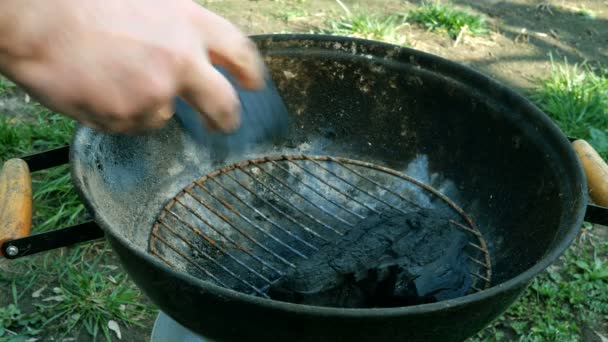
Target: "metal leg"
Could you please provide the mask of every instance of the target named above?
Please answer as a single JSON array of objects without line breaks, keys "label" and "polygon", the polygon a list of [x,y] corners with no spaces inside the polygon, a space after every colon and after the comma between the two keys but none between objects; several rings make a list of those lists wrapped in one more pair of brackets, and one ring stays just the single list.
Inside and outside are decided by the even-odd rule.
[{"label": "metal leg", "polygon": [[214,342],[210,340],[199,336],[184,327],[162,312],[160,312],[155,322],[151,336],[151,342]]}]

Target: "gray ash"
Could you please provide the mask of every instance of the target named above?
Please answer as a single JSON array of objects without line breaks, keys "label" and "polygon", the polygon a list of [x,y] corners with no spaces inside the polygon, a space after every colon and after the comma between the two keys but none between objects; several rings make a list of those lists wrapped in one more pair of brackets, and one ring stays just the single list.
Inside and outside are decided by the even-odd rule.
[{"label": "gray ash", "polygon": [[406,306],[441,301],[466,295],[472,284],[465,249],[469,241],[467,234],[456,228],[434,210],[424,210],[406,214],[394,211],[369,216],[339,239],[324,245],[311,257],[298,263],[297,267],[270,287],[268,293],[271,298],[294,303],[321,306],[352,308]]}]

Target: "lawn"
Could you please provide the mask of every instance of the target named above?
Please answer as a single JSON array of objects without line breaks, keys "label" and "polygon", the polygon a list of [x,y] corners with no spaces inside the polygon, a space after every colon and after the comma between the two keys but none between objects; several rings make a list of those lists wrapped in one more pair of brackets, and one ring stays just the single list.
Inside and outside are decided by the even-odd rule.
[{"label": "lawn", "polygon": [[[562,1],[558,4],[523,0],[484,5],[477,1],[429,2],[408,1],[254,0],[199,1],[227,17],[250,33],[275,32],[316,32],[367,38],[415,48],[446,57],[480,70],[528,96],[555,121],[566,134],[587,139],[604,157],[608,157],[608,58],[602,47],[608,34],[608,11],[597,1]],[[44,341],[52,339],[70,341],[115,340],[148,341],[156,309],[128,278],[110,248],[102,241],[68,248],[13,261],[0,260],[0,341]],[[508,311],[470,341],[598,341],[608,333],[608,229],[586,223],[580,236],[563,257],[535,280],[523,296]],[[69,143],[74,127],[74,122],[37,104],[10,82],[0,78],[0,160],[57,147]],[[34,173],[34,227],[39,233],[87,220],[87,214],[71,184],[67,166]]]}]

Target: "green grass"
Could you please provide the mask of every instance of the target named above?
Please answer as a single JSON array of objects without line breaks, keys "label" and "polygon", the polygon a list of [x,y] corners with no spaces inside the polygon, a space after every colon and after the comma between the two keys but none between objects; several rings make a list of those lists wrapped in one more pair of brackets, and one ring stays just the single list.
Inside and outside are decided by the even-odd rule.
[{"label": "green grass", "polygon": [[11,93],[16,89],[16,85],[12,82],[4,78],[0,75],[0,96],[3,96],[7,95]]},{"label": "green grass", "polygon": [[352,12],[342,1],[337,1],[341,8],[343,9],[345,14],[336,18],[327,21],[324,25],[311,33],[329,34],[381,41],[393,44],[405,46],[408,45],[406,36],[399,31],[405,24],[403,17],[395,14],[388,15],[373,13],[369,10],[356,7]]},{"label": "green grass", "polygon": [[[38,113],[33,117],[27,120],[17,117],[0,116],[0,159],[5,160],[9,158],[22,156],[36,152],[39,152],[69,144],[74,127],[73,121],[58,114],[49,112],[39,107]],[[72,185],[69,173],[69,167],[67,165],[34,173],[32,177],[34,208],[34,215],[33,222],[35,231],[47,231],[73,224],[82,219],[85,212],[84,207],[80,201]]]},{"label": "green grass", "polygon": [[308,10],[297,7],[289,7],[291,8],[286,8],[279,11],[278,10],[276,14],[273,14],[275,17],[287,23],[300,19],[307,17],[309,15]]},{"label": "green grass", "polygon": [[75,126],[73,121],[61,115],[55,113],[51,113],[38,105],[31,105],[37,108],[37,113],[32,117],[10,117],[0,114],[0,159],[5,160],[12,157],[17,157],[36,152],[39,152],[69,144]]},{"label": "green grass", "polygon": [[[119,269],[106,267],[111,253],[109,249],[92,248],[89,243],[66,250],[52,251],[44,254],[42,264],[38,257],[9,262],[8,269],[0,269],[0,296],[12,295],[12,301],[0,309],[0,341],[24,341],[28,338],[73,337],[83,333],[108,340],[113,333],[108,330],[108,321],[115,321],[119,327],[134,326],[152,312],[151,306],[143,303],[141,293]],[[23,117],[11,117],[0,114],[0,160],[23,156],[69,144],[75,125],[73,121],[59,114],[52,113],[36,104],[32,104],[34,115]],[[38,232],[52,230],[74,224],[87,218],[85,210],[71,182],[68,165],[32,173],[33,188],[34,230]],[[41,298],[37,300],[30,298],[32,292],[47,285]]]},{"label": "green grass", "polygon": [[605,73],[592,70],[588,65],[579,65],[557,64],[552,59],[552,73],[547,79],[538,80],[538,87],[532,92],[531,96],[541,109],[551,116],[563,131],[567,134],[574,137],[588,140],[591,145],[595,147],[604,158],[608,158],[608,78]]},{"label": "green grass", "polygon": [[325,27],[320,30],[320,33],[341,35],[359,38],[382,41],[403,46],[407,45],[407,40],[405,35],[399,33],[399,29],[402,27],[403,23],[399,16],[394,15],[384,16],[370,14],[358,13],[357,14],[347,15],[328,22]]},{"label": "green grass", "polygon": [[39,315],[23,313],[17,305],[13,304],[10,304],[5,307],[0,307],[0,341],[15,342],[21,342],[26,340],[29,338],[35,338],[40,332],[39,326],[43,323],[43,318]]},{"label": "green grass", "polygon": [[47,318],[40,328],[48,328],[60,333],[60,337],[68,336],[82,326],[94,339],[101,333],[106,340],[111,340],[108,325],[109,320],[115,320],[127,325],[140,325],[139,320],[152,312],[147,305],[142,304],[140,291],[128,279],[126,274],[110,268],[99,267],[107,256],[107,253],[94,253],[95,257],[84,257],[90,247],[81,248],[64,260],[63,265],[60,269],[53,269],[53,274],[59,274],[58,286],[50,293],[52,300],[45,302],[50,304],[39,305],[39,311]]},{"label": "green grass", "polygon": [[574,246],[570,248],[555,266],[550,267],[548,271],[535,279],[522,298],[491,326],[483,331],[470,341],[508,341],[507,336],[517,336],[517,341],[580,341],[583,325],[597,331],[602,331],[602,322],[608,321],[608,243],[604,237],[596,236],[589,224]]},{"label": "green grass", "polygon": [[[21,269],[26,271],[10,276],[13,289],[20,288],[21,292],[13,291],[13,302],[0,310],[0,339],[34,337],[54,337],[60,340],[67,337],[78,336],[83,332],[96,340],[100,338],[107,341],[117,340],[112,338],[113,333],[108,328],[108,322],[115,321],[120,327],[141,326],[141,321],[153,313],[152,308],[142,300],[142,294],[120,269],[109,265],[110,250],[101,243],[75,248],[72,252],[63,254],[56,253],[50,258],[45,258],[43,262],[34,265],[22,260]],[[20,307],[21,301],[30,297],[35,291],[39,297],[26,313]]]},{"label": "green grass", "polygon": [[33,197],[34,209],[34,216],[33,223],[36,232],[42,232],[72,225],[80,222],[88,217],[85,208],[74,189],[69,171],[68,165],[49,170],[41,171],[32,179],[34,193]]},{"label": "green grass", "polygon": [[453,5],[449,3],[433,2],[425,2],[422,6],[407,13],[406,18],[408,22],[416,23],[421,25],[432,31],[442,31],[447,32],[452,39],[456,39],[460,32],[466,27],[470,33],[481,35],[489,32],[488,25],[482,16],[465,11],[457,8]]},{"label": "green grass", "polygon": [[578,9],[576,13],[578,15],[586,19],[587,19],[591,20],[596,19],[596,15],[594,11],[591,10],[584,7]]}]

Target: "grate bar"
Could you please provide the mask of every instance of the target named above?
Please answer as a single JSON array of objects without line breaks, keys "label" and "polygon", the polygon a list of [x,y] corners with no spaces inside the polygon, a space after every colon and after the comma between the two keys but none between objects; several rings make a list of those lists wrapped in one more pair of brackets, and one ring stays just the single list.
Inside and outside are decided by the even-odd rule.
[{"label": "grate bar", "polygon": [[258,184],[260,184],[263,188],[267,189],[271,192],[276,196],[282,200],[289,206],[306,217],[317,223],[325,228],[334,232],[339,235],[343,235],[344,234],[332,227],[326,223],[321,221],[310,214],[305,212],[300,208],[299,208],[294,205],[275,190],[265,184],[256,177],[251,175],[248,171],[241,168],[240,171],[248,176]]},{"label": "grate bar", "polygon": [[[489,287],[492,279],[491,260],[487,245],[481,233],[469,215],[449,198],[429,185],[392,169],[360,161],[330,156],[284,155],[248,160],[219,169],[193,182],[172,199],[161,212],[150,238],[149,249],[172,268],[173,257],[163,258],[159,253],[170,253],[170,249],[154,247],[164,243],[186,262],[193,264],[205,273],[198,275],[225,286],[220,280],[267,298],[266,292],[278,275],[284,275],[289,267],[294,267],[297,259],[310,257],[310,253],[318,250],[317,242],[332,240],[323,236],[328,229],[343,236],[338,227],[348,228],[371,213],[380,214],[386,207],[407,214],[406,208],[424,208],[407,192],[400,193],[402,182],[408,182],[444,202],[464,219],[450,219],[450,229],[459,229],[468,234],[470,248],[466,250],[468,272],[473,278],[470,292],[477,292]],[[178,247],[186,247],[180,242],[176,245],[172,236],[159,235],[158,229],[168,226],[163,220],[167,213],[196,233],[201,241],[193,244],[184,239],[192,234],[179,236],[175,228],[169,227],[171,233],[201,254],[202,258],[191,259],[188,252],[178,251]],[[194,216],[179,216],[183,212],[171,210],[178,203]],[[195,221],[188,223],[184,219],[201,221],[205,226]],[[278,258],[282,263],[266,261]],[[184,200],[186,194],[194,200]],[[216,242],[210,238],[219,234]],[[232,245],[242,252],[234,250]]]},{"label": "grate bar", "polygon": [[[229,220],[216,209],[212,208],[209,204],[193,193],[191,189],[185,189],[186,193],[196,201],[203,205],[223,221],[236,230],[239,231],[239,229]],[[269,232],[264,231],[264,229],[250,220],[245,217],[246,222],[250,224],[258,231],[267,236],[282,246],[301,257],[304,257],[304,254],[300,253],[300,252],[284,242],[280,239]],[[230,206],[225,206],[229,209],[235,212]]]},{"label": "grate bar", "polygon": [[[176,253],[189,262],[194,265],[198,268],[208,276],[220,285],[225,287],[227,285],[217,278],[217,277],[194,261],[170,244],[163,238],[155,233],[152,233],[153,237],[164,244],[171,249]],[[211,261],[214,259],[205,254],[200,254],[207,258]],[[154,253],[163,260],[166,261],[160,254]]]},{"label": "grate bar", "polygon": [[[487,278],[491,279],[492,274],[491,265],[491,258],[485,241],[476,227],[470,216],[465,213],[464,210],[457,205],[449,198],[428,185],[414,178],[385,167],[364,162],[345,158],[334,158],[327,156],[325,157],[314,157],[318,160],[331,160],[376,169],[398,177],[412,183],[433,194],[445,202],[456,211],[465,219],[472,229],[476,231],[478,240],[481,246],[474,245],[475,247],[481,250],[485,257],[487,267],[486,270]],[[303,155],[298,158],[309,159],[311,158]],[[489,282],[485,285],[489,287]]]},{"label": "grate bar", "polygon": [[[268,217],[257,209],[239,197],[230,190],[225,188],[222,184],[213,179],[211,179],[226,191],[237,200],[262,217],[268,222],[274,226],[299,242],[316,251],[318,248],[305,240],[304,240],[287,229],[281,226],[273,220]],[[214,194],[205,186],[197,182],[196,185],[204,190],[208,194],[228,208],[231,208],[231,205],[223,199],[219,198]],[[231,210],[235,211],[239,215],[245,216],[233,208]]]},{"label": "grate bar", "polygon": [[468,244],[473,247],[483,252],[485,252],[485,250],[480,246],[472,242],[469,242]]},{"label": "grate bar", "polygon": [[[286,213],[282,210],[277,207],[261,197],[253,191],[232,176],[227,174],[228,177],[238,184],[245,190],[250,193],[256,198],[262,201],[267,205],[282,215],[290,221],[299,226],[309,233],[317,237],[318,237],[326,242],[327,240],[323,237],[307,226],[302,224]],[[214,181],[219,184],[215,179]]]},{"label": "grate bar", "polygon": [[[268,264],[259,257],[253,254],[246,248],[240,245],[230,237],[223,233],[199,214],[176,198],[176,202],[180,204],[211,229],[230,242],[238,249],[244,252],[252,257],[263,265],[268,267],[281,274],[281,272],[271,265]],[[253,237],[245,233],[240,228],[232,227],[246,238],[256,245],[285,263],[289,265],[292,264],[263,245]],[[185,221],[171,210],[167,211],[194,231],[196,233],[202,236],[207,236],[197,228]],[[213,239],[209,238],[212,245],[217,246],[217,243]]]},{"label": "grate bar", "polygon": [[317,161],[308,157],[304,158],[316,164],[320,168],[324,170],[336,178],[355,189],[368,196],[389,207],[389,208],[397,210],[404,214],[407,214],[407,212],[399,208],[395,207],[387,202],[360,188],[336,174],[336,173],[323,166]]},{"label": "grate bar", "polygon": [[476,259],[470,256],[468,258],[472,261],[476,263],[481,266],[487,267],[487,265],[483,262]]},{"label": "grate bar", "polygon": [[260,170],[275,180],[293,193],[300,198],[301,198],[313,206],[324,212],[324,213],[345,224],[350,227],[354,227],[354,224],[345,220],[338,216],[330,212],[326,209],[314,203],[313,201],[299,193],[284,182],[264,169],[256,165],[256,168]]},{"label": "grate bar", "polygon": [[[243,284],[253,289],[257,293],[262,295],[267,298],[269,298],[266,294],[261,291],[255,286],[247,281],[241,278],[232,271],[223,265],[222,265],[216,260],[205,252],[197,248],[195,248],[201,255],[226,272],[234,278]],[[170,248],[192,264],[194,265],[206,274],[212,274],[202,267],[196,262],[187,256],[177,250],[163,238],[156,234],[154,236],[158,239],[166,244]],[[168,229],[172,233],[183,241],[185,241],[174,229],[162,221],[157,221]],[[213,279],[217,280],[219,284],[224,284],[218,278],[212,275]]]},{"label": "grate bar", "polygon": [[[187,222],[174,212],[170,209],[169,213],[183,224],[185,225],[198,235],[202,237],[211,244],[211,245],[246,269],[262,279],[266,281],[270,281],[268,278],[260,274],[249,266],[245,264],[231,253],[227,251],[218,245],[217,242],[194,226]],[[256,256],[252,256],[259,262],[263,265],[272,268],[272,266],[267,264]],[[233,242],[238,249],[250,255],[247,250],[246,250],[237,244]],[[169,229],[168,224],[163,221],[159,221],[166,227]],[[190,243],[189,245],[197,250],[199,252],[204,252],[192,245]],[[275,271],[282,275],[281,272],[275,269]],[[180,236],[180,237],[184,242],[186,240]],[[173,233],[177,235],[177,232],[172,231]]]},{"label": "grate bar", "polygon": [[402,200],[411,204],[418,208],[422,208],[421,206],[415,203],[411,200],[406,198],[390,189],[384,186],[372,179],[362,174],[356,170],[352,168],[345,165],[345,164],[330,157],[330,161],[331,160],[335,162],[343,168],[344,168],[355,174],[361,178],[364,179],[382,189],[401,199]]},{"label": "grate bar", "polygon": [[[152,247],[154,248],[151,248],[151,253],[153,254],[163,261],[170,267],[176,269],[178,268],[171,262],[165,258],[159,253],[156,251],[156,247]],[[152,235],[154,239],[158,239],[156,232],[152,232],[151,235]],[[214,279],[214,281],[217,281],[220,285],[224,286],[223,283],[220,282],[219,279]],[[209,276],[213,276],[207,272],[206,274]],[[168,243],[164,243],[167,245],[168,245]]]},{"label": "grate bar", "polygon": [[274,160],[269,160],[274,166],[281,169],[293,177],[299,180],[301,184],[307,188],[333,205],[339,208],[360,219],[364,219],[365,217],[331,200],[324,194],[318,190],[306,183],[305,183],[303,179],[297,175],[293,173],[288,169],[282,166]]},{"label": "grate bar", "polygon": [[299,208],[294,205],[274,189],[268,186],[261,181],[246,170],[244,169],[239,169],[240,171],[248,176],[265,189],[267,189],[271,192],[276,196],[282,200],[289,206],[293,208],[294,210],[307,217],[315,222],[341,236],[343,235],[342,233],[326,223],[318,219],[310,214]]},{"label": "grate bar", "polygon": [[455,225],[460,228],[465,230],[477,236],[478,238],[480,235],[480,233],[479,232],[472,229],[464,225],[453,220],[449,220],[449,222]]},{"label": "grate bar", "polygon": [[474,272],[470,272],[470,274],[474,276],[487,282],[488,282],[491,280],[489,279],[488,278],[484,276]]},{"label": "grate bar", "polygon": [[[230,206],[230,204],[220,199],[218,199],[204,186],[200,186],[201,190],[202,189],[214,198],[215,198],[227,208],[233,212],[246,222],[253,226],[259,231],[268,236],[276,242],[282,246],[286,248],[295,254],[302,258],[307,259],[306,255],[302,254],[301,252],[294,248],[289,245],[282,240],[270,233],[266,231],[261,227],[246,216],[242,214],[237,210]],[[202,202],[204,201],[190,191],[192,190],[186,190],[190,196],[198,202]],[[229,222],[225,222],[232,226],[234,225]]]},{"label": "grate bar", "polygon": [[300,183],[313,192],[324,199],[328,202],[352,215],[357,217],[361,220],[365,218],[365,216],[360,215],[353,211],[335,202],[330,199],[320,191],[305,183],[303,179],[286,168],[282,166],[274,160],[269,160],[273,165],[288,173],[290,175],[300,181]]},{"label": "grate bar", "polygon": [[292,160],[288,160],[289,163],[299,168],[318,180],[330,188],[343,196],[348,199],[360,205],[361,206],[366,208],[376,214],[380,214],[380,212],[366,204],[358,200],[352,196],[344,192],[336,187],[310,171],[294,162]]}]

